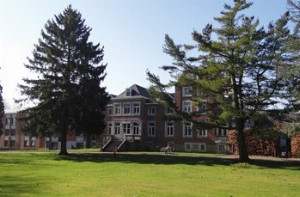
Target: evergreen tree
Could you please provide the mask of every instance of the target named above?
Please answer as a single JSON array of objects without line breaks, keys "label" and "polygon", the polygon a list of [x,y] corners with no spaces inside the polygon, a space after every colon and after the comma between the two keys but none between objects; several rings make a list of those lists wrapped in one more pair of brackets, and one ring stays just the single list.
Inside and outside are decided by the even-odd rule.
[{"label": "evergreen tree", "polygon": [[[69,131],[83,132],[89,135],[99,133],[103,127],[103,117],[102,113],[108,101],[108,96],[104,88],[99,86],[105,77],[105,71],[106,65],[102,64],[103,56],[103,48],[98,44],[95,45],[88,40],[90,35],[91,29],[85,25],[80,13],[69,6],[64,10],[62,14],[55,15],[54,19],[48,21],[41,33],[42,37],[36,45],[33,51],[33,57],[28,59],[29,63],[24,66],[36,74],[36,78],[27,78],[23,79],[23,84],[19,85],[22,95],[26,95],[26,99],[20,99],[19,102],[30,100],[38,103],[34,106],[24,110],[24,117],[25,123],[24,130],[28,132],[32,135],[47,136],[51,136],[55,135],[60,137],[61,145],[60,154],[67,154],[66,146],[67,136]],[[89,127],[88,123],[98,123],[93,125],[93,128]]]},{"label": "evergreen tree", "polygon": [[[220,17],[213,18],[221,25],[218,27],[213,27],[210,23],[205,27],[201,33],[194,31],[192,37],[196,44],[192,45],[176,45],[170,37],[166,34],[165,41],[164,52],[175,58],[172,66],[162,66],[164,70],[169,72],[174,79],[167,84],[163,84],[158,77],[148,71],[149,81],[153,84],[150,88],[150,92],[156,97],[156,101],[172,107],[176,118],[192,121],[194,129],[200,127],[204,128],[223,127],[227,123],[238,132],[239,158],[241,162],[248,162],[249,159],[246,147],[244,133],[245,122],[249,119],[254,119],[260,111],[268,110],[268,107],[276,103],[276,98],[281,94],[280,89],[282,85],[281,77],[277,72],[278,67],[281,66],[282,58],[283,41],[289,33],[285,26],[287,22],[287,16],[285,15],[274,24],[270,24],[267,30],[263,28],[258,28],[259,21],[253,17],[248,17],[240,13],[252,5],[244,0],[234,0],[234,5],[225,4]],[[174,104],[166,92],[166,88],[171,86],[177,86],[181,87],[188,86],[192,87],[193,105],[201,105],[206,104],[207,107],[199,107],[199,111],[191,113],[184,112]],[[201,118],[203,111],[207,112],[209,119],[204,121]],[[200,54],[194,57],[188,54],[190,53],[195,54],[197,49]]]},{"label": "evergreen tree", "polygon": [[299,110],[300,90],[300,2],[296,1],[288,0],[288,9],[290,14],[290,18],[291,20],[294,24],[294,30],[292,35],[290,35],[286,41],[286,43],[288,47],[288,51],[287,55],[289,58],[288,67],[284,68],[282,72],[285,76],[290,86],[290,90],[293,94],[293,97],[289,98],[290,102],[295,105],[292,106],[298,110]]},{"label": "evergreen tree", "polygon": [[2,135],[3,131],[3,122],[2,122],[4,115],[4,106],[2,94],[2,87],[0,84],[0,136]]}]

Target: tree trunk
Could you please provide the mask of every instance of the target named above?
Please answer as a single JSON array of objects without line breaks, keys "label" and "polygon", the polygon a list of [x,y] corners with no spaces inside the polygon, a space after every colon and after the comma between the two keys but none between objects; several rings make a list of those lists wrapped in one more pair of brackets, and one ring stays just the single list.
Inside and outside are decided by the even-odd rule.
[{"label": "tree trunk", "polygon": [[65,131],[61,133],[61,148],[59,154],[62,155],[66,155],[68,154],[66,144],[67,146],[67,134]]},{"label": "tree trunk", "polygon": [[91,148],[91,134],[87,133],[86,134],[86,148]]},{"label": "tree trunk", "polygon": [[249,159],[246,145],[244,133],[244,121],[242,120],[237,120],[236,122],[238,135],[237,136],[238,145],[239,151],[239,160],[240,162],[244,162],[248,163],[249,161]]}]

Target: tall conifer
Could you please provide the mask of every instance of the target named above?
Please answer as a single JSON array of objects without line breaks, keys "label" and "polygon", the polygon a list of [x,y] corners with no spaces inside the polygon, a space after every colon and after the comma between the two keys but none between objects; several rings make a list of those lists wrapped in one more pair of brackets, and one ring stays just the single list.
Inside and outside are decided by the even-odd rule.
[{"label": "tall conifer", "polygon": [[[105,71],[106,65],[101,63],[103,59],[103,48],[98,44],[95,45],[88,40],[90,35],[91,29],[85,25],[85,20],[81,19],[81,14],[76,10],[69,6],[63,12],[47,22],[41,33],[42,37],[35,46],[33,52],[33,58],[28,58],[28,62],[25,67],[36,74],[37,78],[27,78],[23,79],[23,84],[19,85],[21,93],[27,97],[19,101],[23,101],[28,99],[38,104],[23,111],[26,123],[24,130],[34,135],[50,136],[55,135],[59,136],[61,143],[61,147],[60,154],[67,154],[66,145],[68,132],[72,131],[83,132],[89,135],[100,132],[103,127],[103,117],[102,113],[108,101],[108,97],[105,88],[99,86],[105,77]],[[88,127],[88,123],[95,123],[93,128]]]},{"label": "tall conifer", "polygon": [[[249,160],[245,141],[244,132],[245,122],[249,119],[254,119],[257,113],[268,109],[268,107],[276,103],[275,98],[280,96],[281,78],[277,73],[278,66],[280,66],[282,55],[283,40],[288,35],[288,31],[285,26],[288,20],[285,15],[274,24],[270,24],[267,30],[263,28],[258,28],[259,21],[252,17],[248,17],[241,13],[253,5],[243,0],[234,0],[234,5],[225,4],[220,17],[213,18],[219,23],[219,27],[213,27],[210,23],[205,27],[201,33],[194,31],[192,35],[195,45],[176,45],[169,35],[166,34],[164,52],[173,57],[174,61],[171,66],[162,66],[164,70],[170,72],[174,79],[167,84],[162,84],[158,77],[148,71],[148,77],[153,85],[150,89],[157,101],[165,104],[173,108],[177,117],[194,123],[194,128],[224,127],[227,123],[238,132],[237,139],[238,137],[239,155],[240,161],[245,162]],[[171,86],[177,86],[181,87],[188,86],[192,87],[193,101],[193,105],[200,105],[207,104],[206,108],[199,107],[199,111],[191,113],[186,113],[179,109],[166,94],[165,89]],[[210,120],[207,121],[200,118],[203,114],[203,109],[206,113]],[[192,57],[188,55],[191,50],[194,55],[197,49],[199,55]]]}]

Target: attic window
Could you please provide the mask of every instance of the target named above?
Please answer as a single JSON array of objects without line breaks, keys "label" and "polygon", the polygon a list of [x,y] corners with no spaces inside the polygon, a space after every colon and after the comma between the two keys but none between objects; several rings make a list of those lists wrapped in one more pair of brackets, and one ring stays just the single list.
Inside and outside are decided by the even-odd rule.
[{"label": "attic window", "polygon": [[125,92],[126,92],[126,96],[131,96],[131,89],[129,88],[127,88]]}]

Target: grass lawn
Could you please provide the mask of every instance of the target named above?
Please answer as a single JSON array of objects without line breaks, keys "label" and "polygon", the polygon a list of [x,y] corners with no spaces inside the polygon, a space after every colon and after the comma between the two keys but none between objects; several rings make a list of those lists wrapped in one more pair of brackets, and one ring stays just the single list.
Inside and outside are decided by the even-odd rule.
[{"label": "grass lawn", "polygon": [[295,163],[262,161],[256,160],[249,164],[237,164],[235,160],[204,157],[194,155],[182,156],[168,156],[161,154],[125,154],[114,156],[110,154],[84,153],[72,153],[67,156],[60,156],[53,152],[2,152],[0,155],[0,196],[107,196],[111,197],[116,196],[153,196],[157,197],[170,196],[180,196],[184,197],[191,196],[280,196],[300,196],[300,163]]}]

